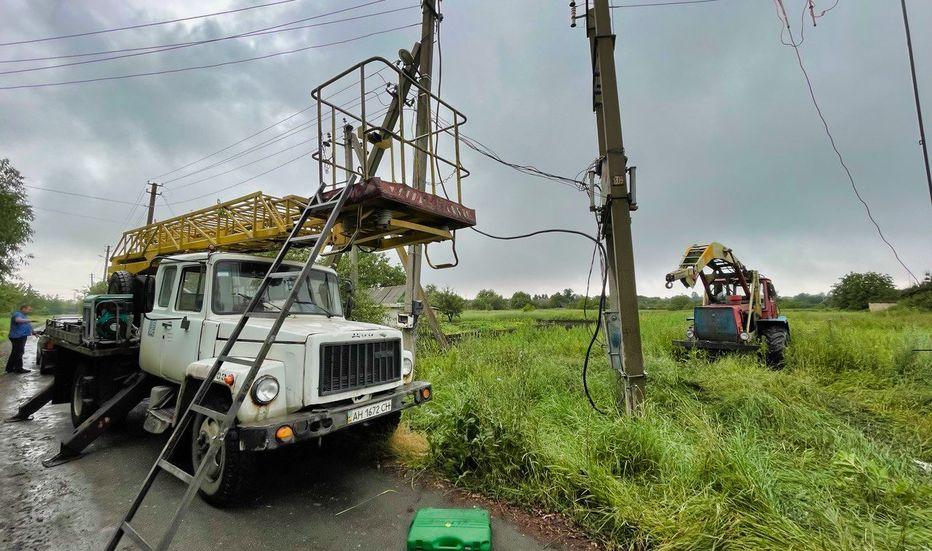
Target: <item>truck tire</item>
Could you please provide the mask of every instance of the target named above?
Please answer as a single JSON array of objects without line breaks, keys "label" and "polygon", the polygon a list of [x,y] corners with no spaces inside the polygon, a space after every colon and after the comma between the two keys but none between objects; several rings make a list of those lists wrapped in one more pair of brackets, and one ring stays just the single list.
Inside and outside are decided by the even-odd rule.
[{"label": "truck tire", "polygon": [[77,427],[90,417],[100,406],[95,389],[97,382],[96,377],[91,369],[84,363],[80,363],[76,369],[72,387],[70,412],[73,426]]},{"label": "truck tire", "polygon": [[786,327],[780,326],[770,326],[762,329],[761,333],[766,346],[765,357],[766,364],[773,369],[782,369],[785,365],[785,351],[788,338],[788,331]]},{"label": "truck tire", "polygon": [[133,294],[134,282],[133,275],[127,271],[115,271],[110,277],[108,281],[108,294]]},{"label": "truck tire", "polygon": [[[234,439],[226,437],[214,459],[207,467],[207,473],[199,489],[199,493],[204,501],[218,507],[227,507],[242,504],[250,495],[253,489],[252,482],[256,456],[250,452],[239,450],[238,444]],[[196,471],[209,446],[211,439],[220,431],[220,422],[200,414],[195,414],[192,420],[191,431],[191,454],[192,468]],[[226,411],[230,405],[229,400],[216,400],[210,400],[204,405],[218,411]]]}]

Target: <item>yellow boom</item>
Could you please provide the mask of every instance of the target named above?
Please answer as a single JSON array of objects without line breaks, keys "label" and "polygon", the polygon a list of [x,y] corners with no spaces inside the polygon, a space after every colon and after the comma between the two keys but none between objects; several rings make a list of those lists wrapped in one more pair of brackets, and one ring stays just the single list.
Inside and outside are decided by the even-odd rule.
[{"label": "yellow boom", "polygon": [[[258,191],[248,195],[175,217],[124,232],[111,257],[109,271],[125,270],[134,273],[146,271],[157,256],[222,249],[229,251],[249,252],[277,249],[288,236],[295,222],[305,208],[306,198],[292,195],[281,198],[269,196]],[[315,225],[312,221],[305,225],[304,233],[313,233]],[[318,220],[322,226],[324,220]]]}]

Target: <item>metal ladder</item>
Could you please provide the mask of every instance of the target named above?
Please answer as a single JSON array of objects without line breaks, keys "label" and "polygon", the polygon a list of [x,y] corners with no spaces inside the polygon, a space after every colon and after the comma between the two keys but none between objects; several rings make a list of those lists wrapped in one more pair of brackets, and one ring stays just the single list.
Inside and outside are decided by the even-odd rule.
[{"label": "metal ladder", "polygon": [[[175,535],[185,514],[207,473],[207,467],[219,451],[228,432],[234,425],[238,411],[273,343],[301,288],[295,284],[279,312],[273,313],[255,311],[272,280],[295,277],[298,282],[306,279],[327,242],[356,179],[348,178],[345,186],[326,199],[323,184],[309,201],[227,341],[195,395],[177,422],[174,430],[145,479],[139,491],[106,547],[108,551],[114,550],[125,534],[142,550],[166,550]],[[182,498],[168,525],[155,546],[143,538],[131,522],[161,470],[169,473],[188,485]],[[220,422],[219,434],[212,439],[206,452],[192,475],[169,461],[187,431],[195,412]],[[224,413],[206,407],[204,400],[214,379],[225,362],[248,365],[250,369],[234,397],[230,408]],[[274,316],[275,320],[256,357],[251,360],[229,355],[250,318],[255,317],[269,318]],[[295,246],[306,246],[313,243],[313,248],[301,272],[279,272],[288,252]],[[320,235],[300,235],[305,224],[313,218],[330,211]]]}]

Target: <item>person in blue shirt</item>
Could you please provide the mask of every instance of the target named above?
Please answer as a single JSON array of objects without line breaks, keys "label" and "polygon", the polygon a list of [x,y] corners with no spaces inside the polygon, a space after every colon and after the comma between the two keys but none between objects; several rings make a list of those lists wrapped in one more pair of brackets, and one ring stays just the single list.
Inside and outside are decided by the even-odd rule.
[{"label": "person in blue shirt", "polygon": [[6,373],[26,373],[31,371],[23,368],[23,356],[25,349],[26,342],[29,336],[34,334],[28,315],[32,310],[31,306],[27,305],[22,305],[19,309],[11,314],[10,322],[9,339],[12,344],[12,350],[8,358],[6,365]]}]

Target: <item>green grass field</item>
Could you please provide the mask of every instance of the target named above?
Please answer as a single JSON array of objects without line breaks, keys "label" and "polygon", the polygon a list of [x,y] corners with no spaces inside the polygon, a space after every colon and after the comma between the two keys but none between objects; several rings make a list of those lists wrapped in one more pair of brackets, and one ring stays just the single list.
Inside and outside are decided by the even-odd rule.
[{"label": "green grass field", "polygon": [[545,310],[530,312],[469,312],[445,329],[452,332],[502,328],[513,332],[464,339],[446,352],[424,339],[418,365],[419,376],[434,382],[435,402],[411,412],[407,423],[429,440],[429,452],[412,463],[437,471],[460,486],[509,502],[564,512],[585,530],[614,549],[928,549],[932,540],[932,474],[924,473],[914,460],[932,461],[932,353],[912,350],[932,348],[932,314],[884,314],[790,311],[792,339],[785,371],[770,371],[753,356],[728,356],[712,362],[696,357],[675,361],[671,341],[684,335],[686,312],[643,311],[641,318],[649,382],[644,416],[633,418],[619,415],[612,407],[615,378],[601,349],[594,350],[589,382],[596,403],[611,412],[605,417],[591,410],[583,394],[580,371],[591,327],[538,327],[537,320],[582,318],[582,311]]}]

